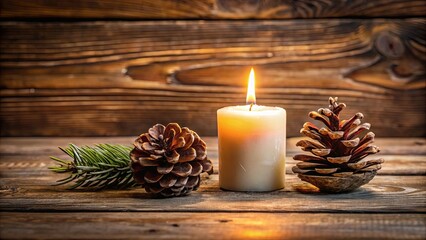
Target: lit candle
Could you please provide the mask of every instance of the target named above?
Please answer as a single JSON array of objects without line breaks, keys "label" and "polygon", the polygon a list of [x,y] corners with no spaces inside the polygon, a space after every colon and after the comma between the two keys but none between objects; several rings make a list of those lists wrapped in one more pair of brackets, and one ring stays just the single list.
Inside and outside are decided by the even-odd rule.
[{"label": "lit candle", "polygon": [[251,69],[249,80],[246,102],[247,105],[225,107],[217,110],[218,130],[219,158],[219,184],[222,189],[237,191],[270,191],[280,189],[284,187],[285,170],[286,118],[286,111],[282,108],[256,105],[255,88],[255,78],[253,69]]}]

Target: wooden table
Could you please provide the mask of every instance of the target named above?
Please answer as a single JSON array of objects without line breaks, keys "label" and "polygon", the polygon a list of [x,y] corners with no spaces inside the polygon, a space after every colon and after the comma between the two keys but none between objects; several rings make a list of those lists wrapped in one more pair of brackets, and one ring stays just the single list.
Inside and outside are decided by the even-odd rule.
[{"label": "wooden table", "polygon": [[0,143],[1,198],[0,239],[7,239],[219,239],[301,239],[311,237],[317,239],[426,239],[426,140],[418,138],[402,139],[378,139],[376,143],[382,150],[381,155],[386,161],[380,173],[370,183],[352,193],[342,194],[322,194],[309,184],[300,181],[290,170],[295,163],[291,157],[299,150],[294,147],[295,139],[288,139],[288,149],[286,186],[284,190],[268,193],[245,193],[221,191],[218,187],[217,138],[206,138],[210,158],[214,161],[215,173],[208,178],[203,180],[201,188],[187,197],[164,199],[149,199],[143,189],[91,192],[65,190],[63,186],[55,187],[49,185],[63,176],[49,172],[46,168],[54,163],[48,159],[49,155],[64,156],[55,146],[66,146],[70,141],[78,145],[106,142],[112,143],[131,144],[133,137],[121,138],[1,138]]}]

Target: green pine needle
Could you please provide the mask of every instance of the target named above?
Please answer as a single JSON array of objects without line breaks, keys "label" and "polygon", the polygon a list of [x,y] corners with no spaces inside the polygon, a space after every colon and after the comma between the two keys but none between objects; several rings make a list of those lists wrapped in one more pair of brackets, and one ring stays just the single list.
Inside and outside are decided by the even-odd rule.
[{"label": "green pine needle", "polygon": [[67,189],[72,189],[81,188],[93,190],[108,189],[124,189],[133,187],[137,185],[134,181],[132,176],[132,172],[129,165],[129,154],[132,148],[127,146],[107,144],[100,144],[93,147],[87,146],[79,147],[71,143],[67,148],[59,148],[74,160],[65,160],[55,157],[49,157],[59,165],[50,167],[48,168],[55,173],[65,173],[70,175],[63,179],[57,181],[56,185],[62,185],[72,182],[74,183]]}]

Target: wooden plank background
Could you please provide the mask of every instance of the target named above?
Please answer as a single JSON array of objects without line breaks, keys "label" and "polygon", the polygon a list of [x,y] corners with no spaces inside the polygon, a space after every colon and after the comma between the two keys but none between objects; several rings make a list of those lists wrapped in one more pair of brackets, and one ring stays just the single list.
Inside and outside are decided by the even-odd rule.
[{"label": "wooden plank background", "polygon": [[3,11],[0,15],[3,18],[90,18],[122,19],[242,19],[282,19],[305,18],[344,17],[402,17],[423,16],[426,11],[426,3],[422,0],[345,0],[260,0],[123,0],[119,1],[113,0],[63,0],[59,1],[53,0],[0,0]]},{"label": "wooden plank background", "polygon": [[104,136],[137,135],[156,123],[178,122],[195,130],[202,135],[216,136],[216,109],[228,105],[245,104],[245,85],[249,68],[253,65],[257,72],[257,95],[259,104],[285,107],[288,113],[288,136],[298,136],[300,127],[308,119],[308,112],[327,105],[328,96],[339,96],[349,107],[344,116],[361,111],[373,126],[372,130],[380,137],[412,136],[425,136],[426,100],[426,56],[425,1],[401,1],[391,0],[369,1],[224,1],[219,0],[185,1],[7,1],[1,1],[0,44],[0,126],[1,136]]}]

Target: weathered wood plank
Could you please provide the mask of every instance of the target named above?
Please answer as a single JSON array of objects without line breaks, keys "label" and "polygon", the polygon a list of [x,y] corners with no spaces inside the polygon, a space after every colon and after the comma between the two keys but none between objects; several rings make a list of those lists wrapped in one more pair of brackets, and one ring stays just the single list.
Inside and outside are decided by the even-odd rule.
[{"label": "weathered wood plank", "polygon": [[[426,156],[412,155],[377,155],[376,158],[383,158],[385,162],[378,174],[381,175],[426,175]],[[30,176],[39,175],[39,170],[44,170],[49,166],[53,166],[54,162],[50,160],[46,155],[20,155],[16,156],[4,155],[0,155],[0,170],[7,171],[13,171]],[[213,164],[215,173],[218,171],[218,156],[217,151],[210,151],[208,155]],[[292,168],[297,162],[292,159],[292,155],[288,155],[286,159],[286,171],[288,174],[292,174]],[[69,159],[69,157],[58,152],[51,154],[64,159]],[[52,182],[56,180],[52,178]],[[46,171],[45,174],[49,174]]]},{"label": "weathered wood plank", "polygon": [[399,239],[424,239],[426,235],[426,222],[423,214],[324,214],[302,213],[198,213],[165,213],[161,212],[133,213],[66,213],[18,213],[2,212],[0,216],[0,234],[3,239],[137,239],[308,239]]},{"label": "weathered wood plank", "polygon": [[285,0],[242,1],[236,0],[181,0],[177,1],[171,0],[123,0],[119,1],[109,0],[63,0],[59,2],[55,1],[37,0],[28,1],[22,0],[2,0],[0,4],[0,17],[5,18],[70,18],[74,19],[83,18],[90,18],[147,19],[247,19],[259,19],[316,18],[339,17],[393,17],[422,16],[426,11],[426,2],[419,0],[410,1],[396,0],[377,0],[373,1],[361,0],[344,1],[336,0],[289,1]]},{"label": "weathered wood plank", "polygon": [[[169,203],[170,200],[149,199],[148,195],[141,189],[135,189],[127,191],[106,191],[100,192],[66,191],[63,186],[57,187],[49,186],[55,181],[61,178],[61,175],[50,173],[47,168],[53,162],[48,160],[48,155],[62,155],[56,146],[64,146],[71,141],[78,145],[93,144],[101,142],[128,144],[134,138],[128,137],[118,138],[0,138],[0,171],[1,175],[0,208],[4,210],[31,211],[63,210],[68,211],[83,211],[87,210],[100,211],[108,210],[115,211],[158,211],[162,210],[173,211],[264,211],[301,212],[305,211],[322,212],[346,211],[351,212],[422,212],[426,210],[424,204],[426,178],[425,139],[377,139],[377,143],[385,152],[398,154],[399,148],[406,152],[413,152],[421,155],[383,155],[387,162],[383,166],[382,174],[420,174],[424,176],[407,176],[379,175],[369,184],[353,193],[337,195],[328,195],[320,194],[311,185],[301,182],[296,176],[289,174],[286,180],[286,190],[270,193],[240,193],[226,192],[219,190],[217,173],[205,179],[200,191],[193,193],[190,197],[179,198],[179,205]],[[208,146],[209,154],[217,170],[217,138],[205,137]],[[297,150],[294,146],[295,139],[289,139],[289,154],[294,154]],[[288,169],[295,163],[288,157],[287,162]],[[331,198],[334,204],[328,204]]]},{"label": "weathered wood plank", "polygon": [[282,106],[288,110],[288,136],[296,136],[309,111],[325,105],[329,96],[338,96],[350,106],[345,116],[362,111],[378,136],[425,136],[426,71],[423,62],[426,57],[424,20],[419,19],[397,20],[335,20],[255,21],[252,25],[242,21],[225,22],[221,21],[177,21],[44,23],[1,22],[0,83],[1,106],[0,113],[1,136],[57,136],[132,135],[158,122],[177,122],[189,126],[203,135],[216,135],[216,109],[228,105],[243,104],[245,97],[245,84],[249,66],[255,66],[258,74],[258,104]]},{"label": "weathered wood plank", "polygon": [[[149,130],[146,128],[136,133],[134,137],[48,137],[33,137],[29,138],[23,137],[4,137],[0,138],[0,156],[4,157],[6,155],[21,156],[26,155],[30,157],[33,156],[43,156],[58,155],[62,153],[57,147],[66,147],[68,144],[73,143],[79,145],[92,145],[102,143],[106,143],[127,145],[131,145],[138,135]],[[380,154],[375,156],[384,155],[426,155],[426,138],[381,138],[379,137],[375,139],[375,145],[379,146],[381,150]],[[304,138],[287,138],[287,155],[291,156],[300,151],[300,148],[296,147],[296,142]],[[214,154],[218,151],[217,141],[217,137],[206,137],[201,135],[202,139],[207,143],[208,152]]]},{"label": "weathered wood plank", "polygon": [[368,184],[353,192],[344,194],[323,194],[310,184],[301,182],[295,175],[286,175],[286,188],[280,191],[265,193],[243,193],[223,191],[218,188],[218,175],[215,174],[204,180],[200,189],[189,196],[176,199],[153,199],[142,189],[138,188],[130,190],[90,192],[65,190],[63,186],[57,187],[49,186],[54,178],[43,170],[38,172],[38,176],[29,176],[24,172],[2,171],[0,199],[0,209],[10,211],[137,211],[216,212],[316,212],[363,212],[376,213],[426,212],[424,201],[426,194],[425,184],[426,176],[377,176]]},{"label": "weathered wood plank", "polygon": [[[29,176],[40,175],[39,171],[46,170],[46,167],[54,164],[47,156],[55,156],[67,159],[68,157],[55,147],[59,146],[64,147],[71,143],[79,145],[94,145],[98,143],[105,143],[130,145],[134,139],[131,137],[116,137],[112,138],[4,138],[0,139],[0,171],[15,171]],[[393,138],[389,139],[377,138],[376,145],[381,147],[381,153],[372,157],[383,158],[386,162],[379,173],[381,175],[426,175],[426,139],[419,138],[397,139]],[[292,173],[291,168],[297,163],[291,157],[302,151],[294,145],[300,138],[289,138],[287,144],[286,173]],[[218,169],[218,159],[217,138],[211,137],[204,137],[208,147],[208,155],[214,166],[216,174]]]}]

